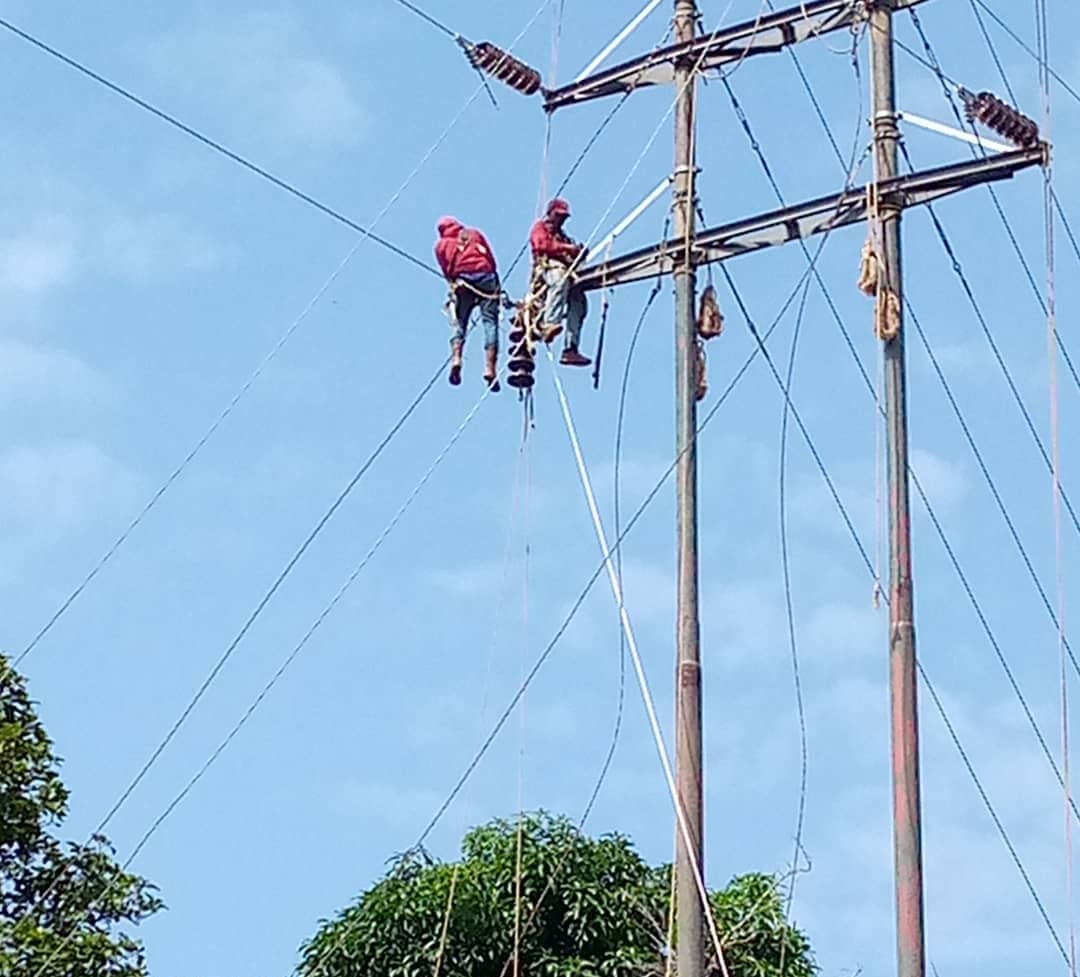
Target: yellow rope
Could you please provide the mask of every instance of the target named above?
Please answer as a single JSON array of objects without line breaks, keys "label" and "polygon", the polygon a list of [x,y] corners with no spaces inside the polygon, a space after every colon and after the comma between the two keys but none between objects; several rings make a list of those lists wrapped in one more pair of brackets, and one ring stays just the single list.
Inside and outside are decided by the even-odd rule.
[{"label": "yellow rope", "polygon": [[451,878],[447,903],[442,926],[439,946],[436,959],[433,977],[440,977],[441,969],[448,938],[448,934],[460,866],[459,862],[454,867]]}]

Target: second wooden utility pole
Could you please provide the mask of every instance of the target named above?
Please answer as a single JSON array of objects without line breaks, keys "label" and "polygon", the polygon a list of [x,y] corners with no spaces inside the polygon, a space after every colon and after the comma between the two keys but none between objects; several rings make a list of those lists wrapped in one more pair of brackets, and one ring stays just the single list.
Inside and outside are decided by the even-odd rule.
[{"label": "second wooden utility pole", "polygon": [[[893,793],[897,926],[898,977],[925,977],[925,950],[918,713],[911,546],[905,356],[900,225],[901,208],[896,204],[880,206],[884,287],[877,301],[889,303],[894,319],[884,341],[884,375],[886,410],[890,561],[890,667]],[[870,15],[876,179],[880,181],[897,177],[899,135],[895,103],[893,0],[877,0]]]},{"label": "second wooden utility pole", "polygon": [[[678,576],[677,580],[676,764],[679,801],[683,809],[685,829],[677,833],[677,971],[680,977],[702,977],[705,966],[703,910],[696,880],[704,877],[703,840],[703,788],[700,635],[698,591],[697,411],[696,388],[697,361],[695,311],[696,282],[693,243],[695,231],[695,140],[696,64],[689,53],[674,63],[674,83],[676,87],[674,197],[675,238],[686,242],[673,268],[676,294],[676,391]],[[675,0],[676,42],[694,41],[698,15],[695,0]]]}]

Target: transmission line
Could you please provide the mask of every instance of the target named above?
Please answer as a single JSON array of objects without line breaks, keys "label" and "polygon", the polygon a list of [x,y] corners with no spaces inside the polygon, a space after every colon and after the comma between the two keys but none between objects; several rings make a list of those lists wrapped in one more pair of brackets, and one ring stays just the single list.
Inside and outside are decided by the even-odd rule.
[{"label": "transmission line", "polygon": [[[35,977],[44,977],[52,960],[59,954],[73,937],[79,922],[88,917],[94,908],[106,900],[131,864],[158,830],[228,748],[259,707],[331,614],[401,520],[446,457],[459,440],[491,392],[488,387],[378,536],[362,559],[351,572],[226,736],[187,783],[150,825],[123,864],[98,896],[84,909],[81,919],[77,921]],[[198,699],[198,694],[150,761],[95,832],[100,833],[175,733]],[[59,875],[54,883],[36,902],[44,901],[60,879]],[[218,664],[217,668],[224,664],[227,654]],[[209,686],[209,678],[199,695]],[[319,524],[325,525],[326,517]]]},{"label": "transmission line", "polygon": [[[946,79],[939,60],[916,12],[910,9],[912,20],[923,44],[933,71],[938,77],[945,99],[950,107],[959,127],[969,129],[978,142],[978,147],[968,146],[973,158],[986,158],[987,154],[973,121],[965,119],[956,103],[953,85]],[[1048,315],[1048,306],[1020,244],[1014,229],[1006,214],[994,187],[988,183],[985,185],[1015,253],[1044,316]],[[1080,391],[1080,377],[1064,339],[1058,335],[1057,344],[1075,385]],[[984,27],[983,34],[991,48],[992,55],[1006,88],[1015,105],[1016,99],[1003,66]],[[977,17],[979,8],[973,8]],[[1068,223],[1062,212],[1062,221]],[[1056,198],[1051,186],[1050,193]]]},{"label": "transmission line", "polygon": [[[373,230],[402,196],[460,121],[484,86],[478,86],[376,216],[369,228],[356,227],[362,234],[324,283],[316,291],[299,315],[293,320],[202,435],[119,535],[54,612],[14,661],[16,667],[32,652],[100,573],[191,464],[247,394],[271,362],[280,352],[340,276],[365,241],[373,237]],[[545,2],[514,40],[511,50],[531,28],[543,11]],[[445,369],[448,356],[439,369]]]},{"label": "transmission line", "polygon": [[159,119],[303,202],[351,229],[365,235],[377,244],[425,271],[441,277],[441,273],[436,268],[367,228],[291,183],[157,106],[11,22],[0,16],[0,27]]},{"label": "transmission line", "polygon": [[[989,628],[959,563],[916,473],[909,467],[908,472],[931,519],[937,533],[979,617],[984,623],[984,627],[989,633]],[[1061,948],[1061,943],[1029,878],[997,816],[983,790],[970,764],[968,768],[996,823],[1008,848],[1013,855],[1019,870],[1048,926],[1056,944]],[[731,90],[730,85],[726,85],[736,113],[772,187],[784,206],[785,201],[766,158],[750,127],[749,121]],[[822,289],[851,354],[869,392],[874,399],[880,414],[881,408],[872,383],[856,351],[845,326],[829,296],[828,289],[818,275],[818,284]],[[848,523],[849,530],[864,561],[876,581],[876,575],[866,555],[865,549],[853,527]],[[778,372],[773,368],[774,377],[780,378]],[[828,131],[827,119],[823,121]],[[958,738],[953,740],[959,746]],[[729,278],[726,267],[722,266]],[[947,716],[942,711],[943,719]]]},{"label": "transmission line", "polygon": [[[967,770],[991,817],[1055,943],[1064,955],[1064,948],[1029,874],[957,735],[948,714],[932,686],[921,661],[917,661],[917,666]],[[915,472],[909,468],[908,472],[938,532],[955,567],[960,568],[951,547],[945,539],[943,531]],[[722,268],[731,290],[752,334],[758,340],[758,331],[725,264],[721,264]],[[798,415],[790,401],[790,391],[784,387],[784,381],[762,342],[757,341],[773,375],[798,424]],[[866,555],[865,549],[849,518],[841,511],[849,533],[872,577],[876,575]],[[966,588],[966,577],[961,576]]]}]

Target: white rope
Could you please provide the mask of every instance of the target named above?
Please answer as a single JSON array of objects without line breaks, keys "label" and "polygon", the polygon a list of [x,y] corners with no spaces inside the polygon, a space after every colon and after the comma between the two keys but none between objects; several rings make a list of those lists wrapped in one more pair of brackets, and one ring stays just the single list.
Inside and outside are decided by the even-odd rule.
[{"label": "white rope", "polygon": [[575,79],[575,83],[581,82],[599,67],[644,21],[660,4],[663,0],[649,0],[645,7],[630,22],[589,64]]},{"label": "white rope", "polygon": [[620,579],[616,569],[567,397],[557,370],[550,346],[545,346],[562,412],[574,453],[579,474],[613,594],[634,667],[653,737],[676,814],[678,829],[687,848],[692,855],[691,861],[696,885],[717,959],[724,977],[730,977],[699,861],[700,857],[692,838],[684,808],[679,796],[672,767],[652,694],[629,614],[626,608]]}]

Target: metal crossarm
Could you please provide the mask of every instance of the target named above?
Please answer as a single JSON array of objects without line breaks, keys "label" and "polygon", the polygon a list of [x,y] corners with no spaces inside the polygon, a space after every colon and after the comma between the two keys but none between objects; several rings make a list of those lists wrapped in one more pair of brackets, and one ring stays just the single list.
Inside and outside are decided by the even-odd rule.
[{"label": "metal crossarm", "polygon": [[[700,70],[712,69],[756,55],[779,52],[788,46],[825,34],[852,27],[863,15],[865,8],[863,0],[814,0],[796,6],[705,35],[690,41],[673,44],[545,93],[545,107],[548,111],[647,86],[673,83],[676,63],[686,60],[700,65]],[[894,10],[900,10],[919,5],[927,0],[893,0]]]},{"label": "metal crossarm", "polygon": [[[776,246],[865,220],[868,209],[868,192],[865,186],[699,232],[694,238],[693,255],[695,265],[717,262],[765,248]],[[975,185],[1008,179],[1019,171],[1044,164],[1047,158],[1047,147],[1040,145],[975,161],[946,166],[881,182],[878,187],[879,205],[906,208],[925,204]],[[674,238],[660,244],[647,247],[582,269],[577,276],[578,282],[586,291],[653,278],[660,274],[671,274],[685,251],[685,241]]]}]

